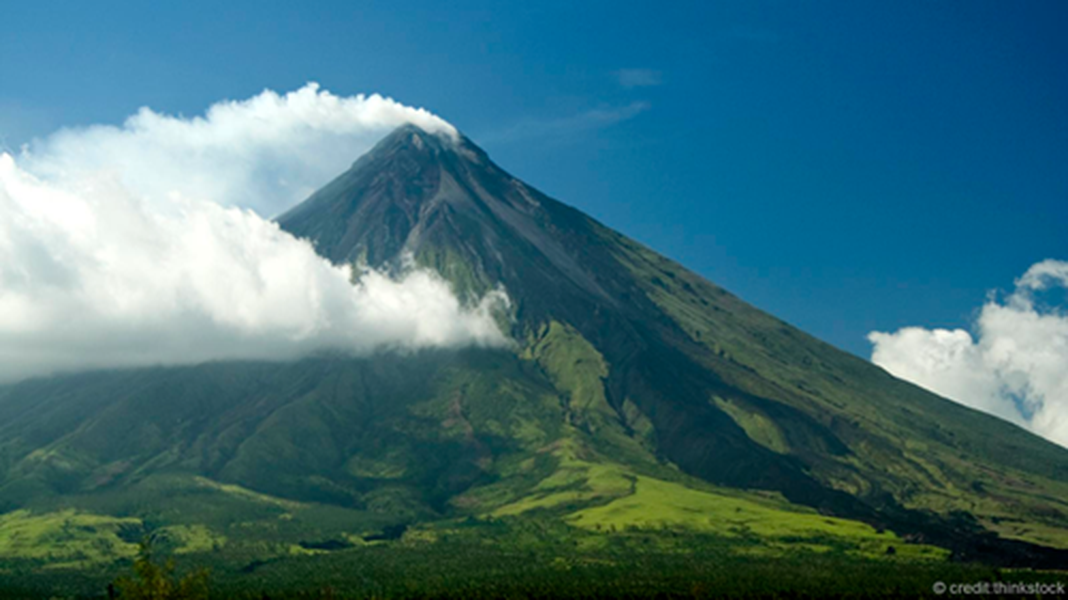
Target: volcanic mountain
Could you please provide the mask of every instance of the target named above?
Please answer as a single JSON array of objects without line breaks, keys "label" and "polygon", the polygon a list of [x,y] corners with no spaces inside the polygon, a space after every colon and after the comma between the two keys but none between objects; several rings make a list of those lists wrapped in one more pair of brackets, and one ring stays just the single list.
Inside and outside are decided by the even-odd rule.
[{"label": "volcanic mountain", "polygon": [[284,230],[312,241],[318,252],[333,262],[402,271],[413,263],[439,272],[469,303],[498,287],[511,299],[497,320],[517,344],[506,350],[476,349],[371,357],[320,356],[289,364],[237,363],[90,373],[33,380],[0,388],[0,509],[34,520],[65,509],[112,519],[110,526],[166,531],[181,544],[196,536],[233,546],[240,523],[271,522],[270,544],[291,535],[320,537],[460,518],[498,519],[540,514],[585,529],[636,527],[682,528],[774,540],[840,538],[873,548],[891,539],[919,550],[942,546],[957,555],[1031,566],[1063,565],[1068,558],[1068,451],[1007,423],[926,392],[762,312],[683,267],[507,174],[470,140],[405,126],[391,133],[343,174],[277,220]]}]

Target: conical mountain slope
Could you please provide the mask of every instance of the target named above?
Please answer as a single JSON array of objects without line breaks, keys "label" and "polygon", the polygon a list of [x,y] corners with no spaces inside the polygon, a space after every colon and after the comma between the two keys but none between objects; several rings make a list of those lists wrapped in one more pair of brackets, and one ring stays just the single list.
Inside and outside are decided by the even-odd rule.
[{"label": "conical mountain slope", "polygon": [[588,531],[629,527],[678,528],[780,545],[792,540],[823,549],[830,538],[864,553],[908,540],[939,545],[958,554],[1029,566],[1064,565],[1068,546],[1068,452],[1012,426],[911,386],[752,307],[693,273],[507,174],[467,138],[440,137],[408,125],[390,134],[348,171],[278,220],[283,229],[311,241],[330,261],[399,269],[410,259],[439,272],[470,300],[500,285],[511,298],[511,314],[502,319],[517,344],[513,350],[434,351],[410,356],[320,357],[289,364],[234,363],[87,374],[36,380],[0,388],[0,509],[32,520],[70,507],[123,520],[103,521],[108,547],[126,548],[112,537],[131,525],[221,547],[242,558],[278,555],[297,540],[334,538],[456,518],[552,518]]},{"label": "conical mountain slope", "polygon": [[636,413],[652,425],[656,453],[689,473],[715,483],[779,491],[792,501],[840,514],[876,519],[925,521],[927,511],[940,515],[967,513],[986,526],[1022,539],[1068,546],[1068,452],[1002,421],[929,394],[745,304],[729,293],[505,173],[466,137],[453,140],[409,127],[398,129],[335,181],[279,219],[284,229],[314,241],[321,253],[337,262],[365,260],[376,266],[390,264],[407,251],[463,288],[482,290],[501,282],[517,305],[513,334],[535,347],[549,323],[558,323],[572,329],[605,358],[605,399],[623,426]]},{"label": "conical mountain slope", "polygon": [[[706,353],[643,290],[643,283],[622,261],[628,251],[639,253],[643,250],[573,209],[548,198],[505,173],[465,138],[455,141],[408,126],[394,132],[338,179],[278,220],[284,229],[312,240],[319,252],[337,262],[366,260],[378,268],[398,263],[409,252],[419,263],[438,269],[465,291],[477,292],[502,283],[515,304],[516,320],[513,334],[520,339],[537,339],[539,330],[555,322],[573,329],[608,360],[607,402],[621,419],[625,401],[635,403],[645,417],[655,418],[659,449],[671,459],[715,481],[754,487],[795,489],[815,503],[819,494],[797,461],[753,442],[727,414],[710,403],[710,393],[725,384],[685,353]],[[818,423],[810,423],[814,435],[833,439]]]},{"label": "conical mountain slope", "polygon": [[405,126],[394,132],[363,157],[350,170],[279,219],[281,226],[295,235],[313,240],[318,251],[335,262],[365,261],[374,266],[383,266],[410,251],[422,262],[435,264],[459,284],[482,289],[502,282],[520,302],[520,311],[530,319],[544,318],[554,310],[569,309],[578,301],[584,309],[600,304],[616,306],[619,291],[602,287],[607,283],[591,276],[589,260],[600,257],[584,256],[577,252],[585,240],[571,237],[585,235],[585,218],[574,210],[546,198],[494,165],[483,151],[464,138],[456,140],[426,133],[414,126]]}]

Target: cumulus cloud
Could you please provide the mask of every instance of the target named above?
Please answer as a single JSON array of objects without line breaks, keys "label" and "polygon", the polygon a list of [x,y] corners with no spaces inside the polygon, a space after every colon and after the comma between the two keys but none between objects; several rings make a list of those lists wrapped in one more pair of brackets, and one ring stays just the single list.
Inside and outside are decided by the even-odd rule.
[{"label": "cumulus cloud", "polygon": [[343,171],[387,131],[405,123],[413,123],[430,132],[456,137],[455,127],[424,109],[412,108],[379,95],[338,97],[312,83],[284,95],[268,90],[247,100],[218,102],[203,115],[190,118],[161,114],[144,107],[120,126],[100,125],[62,130],[26,146],[19,157],[19,164],[30,172],[52,179],[72,179],[104,171],[114,173],[131,192],[156,200],[172,193],[255,209],[260,215],[275,216]]},{"label": "cumulus cloud", "polygon": [[952,330],[911,327],[892,333],[872,332],[868,337],[874,346],[871,360],[895,375],[962,403],[1017,423],[1058,444],[1068,447],[1068,316],[1063,307],[1043,301],[1043,293],[1059,288],[1068,290],[1068,262],[1050,259],[1034,264],[1015,283],[1015,290],[1002,299],[992,294],[980,311],[972,333],[962,329]]},{"label": "cumulus cloud", "polygon": [[459,301],[446,282],[432,272],[411,268],[398,276],[332,265],[316,254],[308,241],[296,239],[253,210],[279,210],[303,196],[302,187],[316,185],[340,171],[377,136],[402,122],[412,122],[449,136],[456,132],[438,117],[377,97],[339,98],[309,86],[284,96],[267,91],[251,100],[214,105],[204,117],[186,119],[142,111],[121,126],[67,130],[39,142],[18,157],[0,153],[0,381],[72,370],[241,359],[285,360],[326,349],[365,354],[379,350],[505,344],[492,313],[508,299],[498,291],[473,304]]}]

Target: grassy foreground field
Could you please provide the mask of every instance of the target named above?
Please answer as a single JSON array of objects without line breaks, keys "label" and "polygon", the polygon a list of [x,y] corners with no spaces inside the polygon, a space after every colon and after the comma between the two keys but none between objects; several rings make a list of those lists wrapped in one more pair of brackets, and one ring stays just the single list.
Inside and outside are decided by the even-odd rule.
[{"label": "grassy foreground field", "polygon": [[[296,545],[289,552],[256,558],[237,543],[209,546],[194,528],[156,543],[161,552],[176,559],[178,575],[209,568],[211,598],[385,598],[430,597],[472,598],[641,597],[681,598],[700,597],[905,597],[932,596],[932,586],[939,581],[949,584],[1002,581],[1055,583],[1068,580],[1068,573],[1013,571],[947,561],[944,555],[885,545],[881,553],[859,552],[857,545],[835,538],[783,540],[780,553],[759,538],[741,531],[730,535],[632,527],[611,532],[597,532],[547,519],[520,517],[489,521],[472,519],[419,527],[369,540],[340,538]],[[109,582],[129,572],[132,557],[88,567],[78,562],[47,563],[40,558],[0,559],[0,598],[103,598]],[[584,512],[580,519],[598,515]]]},{"label": "grassy foreground field", "polygon": [[421,520],[416,512],[406,517],[284,499],[194,476],[155,476],[131,488],[57,500],[0,515],[0,598],[105,598],[110,583],[131,572],[141,539],[150,538],[158,560],[174,559],[178,576],[208,569],[211,598],[390,598],[423,597],[485,598],[628,597],[894,597],[930,594],[935,582],[1067,581],[1068,573],[1014,571],[952,561],[950,550],[920,543],[858,521],[832,517],[786,502],[780,496],[707,486],[681,476],[675,481],[658,479],[610,462],[589,462],[597,456],[567,436],[552,450],[553,466],[524,497],[502,504],[494,487],[462,500],[477,510],[468,516]]}]

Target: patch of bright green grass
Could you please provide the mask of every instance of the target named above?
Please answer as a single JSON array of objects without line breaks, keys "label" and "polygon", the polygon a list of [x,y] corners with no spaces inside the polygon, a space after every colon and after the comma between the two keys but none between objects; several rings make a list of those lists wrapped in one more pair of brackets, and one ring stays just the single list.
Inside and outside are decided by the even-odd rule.
[{"label": "patch of bright green grass", "polygon": [[550,509],[606,501],[626,495],[632,490],[633,477],[619,465],[587,461],[583,456],[586,451],[578,440],[573,437],[567,437],[556,442],[551,449],[552,454],[558,462],[556,470],[539,482],[528,496],[496,509],[491,515],[498,517],[518,514],[537,509]]},{"label": "patch of bright green grass", "polygon": [[225,536],[219,535],[203,525],[176,525],[158,529],[154,534],[157,538],[161,538],[174,545],[173,553],[181,554],[212,551],[217,550],[226,544],[227,540]]},{"label": "patch of bright green grass", "polygon": [[738,401],[716,397],[712,400],[717,406],[731,417],[745,432],[754,441],[777,453],[784,454],[789,453],[789,447],[781,430],[774,422],[765,415],[749,406]]},{"label": "patch of bright green grass", "polygon": [[879,532],[864,523],[820,515],[812,511],[776,506],[769,500],[717,494],[688,488],[679,484],[638,476],[635,481],[632,493],[603,505],[582,509],[567,517],[567,521],[582,528],[606,531],[629,529],[681,529],[710,533],[726,537],[758,538],[769,549],[806,547],[820,551],[829,550],[836,545],[845,544],[850,551],[862,554],[886,554],[887,548],[894,545],[896,556],[900,551],[912,557],[943,558],[947,553],[941,549],[917,545],[903,546],[903,541],[891,532]]},{"label": "patch of bright green grass", "polygon": [[137,545],[123,539],[119,534],[126,528],[139,531],[142,525],[140,519],[115,517],[79,512],[72,509],[40,514],[35,514],[28,510],[18,510],[0,516],[0,559],[27,559],[48,561],[56,566],[73,567],[86,567],[96,564],[112,562],[117,559],[133,557],[137,552]]},{"label": "patch of bright green grass", "polygon": [[200,476],[192,478],[197,486],[214,490],[238,497],[244,500],[248,500],[263,504],[271,505],[288,510],[293,510],[298,509],[304,506],[302,503],[284,499],[253,491],[235,484],[229,484],[218,482]]},{"label": "patch of bright green grass", "polygon": [[1006,538],[1039,543],[1047,546],[1059,548],[1068,548],[1068,533],[1061,527],[1050,526],[1031,521],[1027,521],[1009,516],[992,519],[982,519],[981,522],[991,530]]},{"label": "patch of bright green grass", "polygon": [[608,367],[603,357],[596,348],[572,327],[555,321],[551,321],[540,329],[535,340],[527,349],[525,358],[536,360],[557,388],[566,395],[573,420],[588,423],[595,429],[598,419],[617,420],[617,415],[606,399],[604,381],[608,374]]}]

